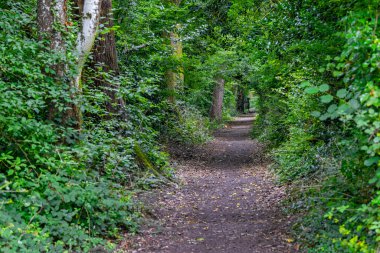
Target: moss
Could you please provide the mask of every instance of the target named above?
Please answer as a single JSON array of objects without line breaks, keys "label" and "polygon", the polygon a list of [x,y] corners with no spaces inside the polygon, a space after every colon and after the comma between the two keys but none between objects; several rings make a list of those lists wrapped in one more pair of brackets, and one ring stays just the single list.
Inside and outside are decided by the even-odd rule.
[{"label": "moss", "polygon": [[136,159],[139,165],[148,170],[158,177],[162,178],[166,178],[156,169],[155,169],[149,158],[143,151],[140,145],[136,143],[134,146],[134,150],[136,157]]}]

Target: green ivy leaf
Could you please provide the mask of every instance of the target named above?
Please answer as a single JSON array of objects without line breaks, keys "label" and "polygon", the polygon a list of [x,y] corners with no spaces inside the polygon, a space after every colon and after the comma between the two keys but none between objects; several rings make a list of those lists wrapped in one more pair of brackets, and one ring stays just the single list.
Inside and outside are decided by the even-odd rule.
[{"label": "green ivy leaf", "polygon": [[328,94],[328,95],[321,96],[320,99],[322,103],[329,103],[333,100],[333,96],[332,96]]}]

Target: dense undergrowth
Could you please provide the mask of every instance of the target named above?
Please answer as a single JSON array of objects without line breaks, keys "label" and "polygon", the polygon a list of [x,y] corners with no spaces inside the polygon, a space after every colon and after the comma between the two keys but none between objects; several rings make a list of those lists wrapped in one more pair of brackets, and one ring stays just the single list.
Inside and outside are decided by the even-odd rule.
[{"label": "dense undergrowth", "polygon": [[[159,139],[175,137],[180,143],[191,144],[205,142],[208,138],[208,124],[204,117],[179,102],[175,105],[167,103],[160,89],[164,69],[159,67],[165,59],[168,50],[160,36],[152,37],[151,31],[144,33],[145,25],[134,19],[124,21],[141,31],[137,36],[125,37],[125,30],[118,30],[118,46],[121,53],[126,47],[149,40],[159,51],[154,50],[123,53],[119,63],[123,73],[114,77],[86,67],[83,80],[83,94],[78,101],[73,101],[67,79],[63,78],[57,82],[53,65],[64,62],[70,66],[75,63],[70,54],[60,55],[50,49],[48,43],[39,39],[36,21],[36,1],[0,3],[0,238],[0,252],[86,252],[98,245],[103,245],[110,249],[115,247],[115,239],[119,239],[125,232],[137,232],[140,214],[132,200],[133,190],[138,189],[147,189],[161,185],[173,176],[168,157],[160,143]],[[102,75],[120,86],[119,96],[127,103],[124,116],[113,116],[103,107],[109,98],[98,88],[92,85],[92,81]],[[83,125],[81,131],[49,116],[53,104],[61,112],[67,111],[67,102],[80,103],[83,117]],[[120,6],[117,15],[122,16],[133,12],[143,18],[143,8],[136,11],[134,5]],[[72,37],[68,31],[65,46],[72,48]]]},{"label": "dense undergrowth", "polygon": [[[100,26],[99,35],[115,33],[119,73],[106,72],[89,57],[83,72],[80,94],[73,92],[70,81],[75,74],[75,38],[79,28],[77,1],[67,1],[68,23],[53,28],[63,33],[65,53],[52,50],[51,38],[45,38],[38,32],[37,1],[0,2],[0,249],[5,252],[87,252],[97,244],[112,249],[123,232],[137,232],[140,214],[132,200],[134,190],[157,187],[170,181],[174,175],[164,145],[198,145],[210,139],[209,132],[220,124],[208,119],[218,81],[224,79],[223,118],[227,119],[235,113],[250,91],[256,96],[251,101],[258,113],[253,135],[267,144],[269,153],[274,162],[272,166],[282,183],[293,184],[290,201],[291,210],[303,215],[294,228],[295,235],[308,252],[376,252],[380,238],[380,175],[378,171],[380,138],[379,103],[379,3],[375,0],[356,1],[346,0],[313,1],[190,0],[186,1],[162,0],[114,1],[112,5],[115,25],[111,27]],[[59,116],[70,112],[72,104],[80,106],[81,128]],[[121,114],[109,111],[112,98],[106,95],[115,91],[125,104]],[[171,90],[167,84],[169,75],[181,77],[185,77]],[[62,64],[66,66],[65,75],[57,75],[56,68]],[[100,80],[109,85],[108,90],[95,84]],[[178,50],[179,41],[184,47]]]},{"label": "dense undergrowth", "polygon": [[308,252],[377,252],[380,238],[379,175],[378,169],[379,153],[379,61],[379,31],[378,27],[379,7],[377,1],[283,1],[276,4],[261,3],[263,15],[258,15],[252,21],[255,25],[251,32],[255,34],[253,41],[256,48],[252,53],[254,64],[249,75],[259,101],[259,115],[254,127],[254,136],[268,143],[274,163],[272,167],[282,181],[294,184],[290,203],[294,211],[302,213],[303,217],[295,227],[295,235],[306,247]]}]

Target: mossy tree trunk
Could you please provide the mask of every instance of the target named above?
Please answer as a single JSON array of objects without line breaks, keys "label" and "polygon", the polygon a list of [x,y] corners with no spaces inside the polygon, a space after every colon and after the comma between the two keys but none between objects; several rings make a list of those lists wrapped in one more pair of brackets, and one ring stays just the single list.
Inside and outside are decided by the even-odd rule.
[{"label": "mossy tree trunk", "polygon": [[[176,90],[182,87],[184,82],[184,70],[182,65],[183,51],[183,45],[180,37],[178,32],[181,28],[181,24],[176,24],[174,31],[169,32],[167,35],[170,41],[170,45],[172,52],[172,62],[171,66],[167,70],[165,74],[166,84],[168,92],[168,100],[171,104],[175,102],[175,98]],[[174,4],[179,7],[181,0],[170,0],[170,3]]]}]

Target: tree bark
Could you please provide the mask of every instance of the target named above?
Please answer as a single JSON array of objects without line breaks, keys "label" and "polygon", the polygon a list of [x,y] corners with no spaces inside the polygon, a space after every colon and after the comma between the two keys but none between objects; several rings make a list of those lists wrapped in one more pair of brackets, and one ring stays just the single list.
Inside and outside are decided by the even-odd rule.
[{"label": "tree bark", "polygon": [[77,38],[76,48],[78,60],[77,61],[77,72],[74,78],[74,84],[78,91],[81,91],[81,87],[80,82],[82,71],[86,60],[93,47],[97,33],[100,17],[100,4],[101,0],[85,0],[83,4],[82,19],[82,26]]},{"label": "tree bark", "polygon": [[[95,42],[93,53],[93,65],[96,69],[100,68],[102,72],[107,73],[111,75],[119,75],[119,68],[117,59],[117,55],[115,35],[114,31],[111,30],[106,33],[100,35],[98,39]],[[119,85],[111,83],[101,76],[94,81],[94,85],[103,89],[105,93],[111,100],[107,101],[105,106],[107,111],[111,113],[118,113],[125,118],[125,104],[122,98],[118,97]],[[112,0],[101,0],[100,13],[100,24],[103,24],[105,28],[109,29],[113,27],[114,25],[112,10]]]},{"label": "tree bark", "polygon": [[[184,70],[182,66],[183,50],[183,45],[180,37],[176,31],[171,31],[168,35],[172,52],[172,58],[175,63],[180,65],[174,68],[168,69],[165,74],[166,81],[166,85],[168,90],[168,100],[171,104],[175,102],[175,95],[177,87],[182,87],[184,82]],[[170,0],[170,2],[178,7],[182,0]],[[175,30],[179,30],[181,27],[181,25],[176,23]]]},{"label": "tree bark", "polygon": [[[76,74],[70,83],[71,90],[73,90],[70,96],[71,96],[72,101],[76,101],[81,93],[81,88],[80,83],[81,75],[85,61],[93,46],[97,31],[99,22],[100,6],[100,0],[80,0],[77,4],[83,5],[82,12],[82,26],[77,38],[77,44],[76,48],[78,60],[76,67]],[[66,52],[65,44],[61,30],[54,27],[56,23],[61,29],[65,29],[67,22],[67,0],[38,0],[37,10],[38,18],[37,22],[41,33],[40,37],[41,39],[50,38],[50,45],[51,49],[60,53],[65,54]],[[73,102],[68,107],[62,120],[64,124],[72,124],[75,128],[79,129],[81,128],[82,118],[78,102]],[[56,72],[57,78],[63,78],[68,69],[66,63],[61,64],[57,64],[53,67]]]},{"label": "tree bark", "polygon": [[[49,36],[51,37],[52,35],[54,19],[53,9],[52,11],[53,0],[39,0],[37,3],[37,19],[38,27],[40,34],[40,39],[42,39],[45,37]],[[50,44],[53,45],[53,43]]]},{"label": "tree bark", "polygon": [[245,96],[243,87],[240,86],[242,85],[238,85],[237,90],[237,99],[236,103],[237,107],[237,112],[242,113],[244,113],[245,109]]},{"label": "tree bark", "polygon": [[210,111],[210,116],[211,120],[220,121],[222,120],[223,104],[225,81],[223,78],[219,77],[215,79],[216,82],[213,93],[212,103]]},{"label": "tree bark", "polygon": [[[167,87],[169,95],[168,98],[169,102],[174,103],[175,101],[175,96],[176,90],[178,87],[182,87],[184,82],[184,71],[182,66],[176,66],[178,67],[172,69],[168,69],[166,72],[166,79]],[[172,49],[172,57],[176,64],[181,64],[182,57],[183,55],[182,51],[183,49],[182,43],[177,33],[173,32],[171,32],[169,36],[170,36],[170,45]]]},{"label": "tree bark", "polygon": [[[64,0],[39,0],[37,3],[37,19],[38,27],[40,34],[40,40],[46,39],[50,39],[50,49],[56,53],[61,54],[63,59],[65,59],[66,49],[63,37],[61,31],[66,29],[67,16],[66,1]],[[57,83],[62,83],[66,70],[66,65],[64,61],[57,63],[51,67],[56,73],[54,77]],[[49,104],[48,119],[53,120],[59,117],[57,110],[56,105],[57,104],[50,101]],[[53,28],[55,23],[60,26],[60,29]],[[63,119],[66,117],[60,117],[59,121]]]},{"label": "tree bark", "polygon": [[[99,23],[100,17],[100,4],[101,0],[85,0],[83,1],[78,1],[79,7],[82,8],[82,17],[81,28],[78,34],[76,45],[77,62],[76,67],[76,73],[72,79],[71,84],[75,92],[72,97],[79,97],[82,92],[81,79],[84,66],[85,62],[93,47],[98,30]],[[80,129],[82,124],[82,116],[78,102],[72,111],[74,117],[77,122],[77,128]],[[83,3],[83,7],[81,6]]]}]

